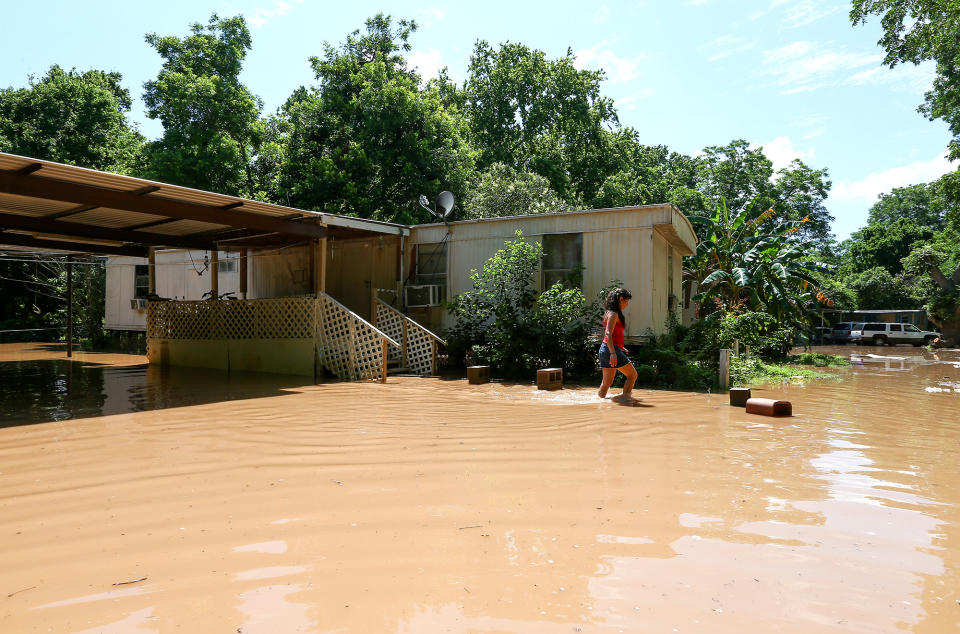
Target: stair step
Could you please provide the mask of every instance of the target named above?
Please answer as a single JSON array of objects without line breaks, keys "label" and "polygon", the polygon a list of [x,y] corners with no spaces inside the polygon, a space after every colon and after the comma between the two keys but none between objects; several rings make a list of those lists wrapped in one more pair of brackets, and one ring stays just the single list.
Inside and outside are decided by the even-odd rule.
[{"label": "stair step", "polygon": [[387,371],[388,375],[395,374],[409,374],[410,370],[405,367],[390,367],[389,365]]}]

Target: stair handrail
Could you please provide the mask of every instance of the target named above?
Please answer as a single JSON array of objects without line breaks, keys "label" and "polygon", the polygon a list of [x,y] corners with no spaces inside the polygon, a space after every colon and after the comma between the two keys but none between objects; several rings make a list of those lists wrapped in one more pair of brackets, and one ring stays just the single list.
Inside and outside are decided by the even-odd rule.
[{"label": "stair handrail", "polygon": [[443,339],[419,323],[391,305],[376,297],[377,302],[395,313],[407,323],[422,331],[427,335],[435,340],[439,343],[445,346],[447,345]]},{"label": "stair handrail", "polygon": [[319,292],[318,295],[322,295],[326,299],[345,311],[351,314],[354,319],[373,330],[376,334],[384,339],[393,346],[401,347],[401,344],[375,326],[347,307],[343,304],[324,292]]}]

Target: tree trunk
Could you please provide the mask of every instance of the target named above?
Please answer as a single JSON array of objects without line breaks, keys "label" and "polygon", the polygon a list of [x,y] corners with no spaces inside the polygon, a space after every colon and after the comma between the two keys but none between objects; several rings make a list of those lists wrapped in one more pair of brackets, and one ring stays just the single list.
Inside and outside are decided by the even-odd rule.
[{"label": "tree trunk", "polygon": [[950,345],[956,346],[960,341],[960,305],[954,309],[954,313],[950,318],[939,320],[931,316],[930,319],[938,328],[942,335],[942,339]]}]

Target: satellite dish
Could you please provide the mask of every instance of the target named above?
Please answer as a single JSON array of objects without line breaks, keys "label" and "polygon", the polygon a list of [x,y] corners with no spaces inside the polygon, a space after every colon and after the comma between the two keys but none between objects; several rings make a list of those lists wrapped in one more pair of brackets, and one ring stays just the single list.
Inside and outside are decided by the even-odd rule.
[{"label": "satellite dish", "polygon": [[451,213],[455,205],[455,197],[450,191],[443,191],[438,195],[436,203],[437,209],[437,214],[441,216],[445,220]]},{"label": "satellite dish", "polygon": [[419,202],[420,206],[429,212],[433,216],[445,222],[455,207],[455,199],[453,194],[448,191],[443,191],[437,196],[435,208],[431,207],[426,196],[421,194],[419,198]]}]

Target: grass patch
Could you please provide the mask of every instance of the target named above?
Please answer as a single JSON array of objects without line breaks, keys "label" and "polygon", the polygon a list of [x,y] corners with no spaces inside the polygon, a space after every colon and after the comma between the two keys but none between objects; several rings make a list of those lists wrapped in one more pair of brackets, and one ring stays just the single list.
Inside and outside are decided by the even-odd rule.
[{"label": "grass patch", "polygon": [[848,358],[838,355],[805,352],[800,354],[790,355],[787,359],[788,364],[807,365],[818,367],[841,366],[849,366],[850,362]]},{"label": "grass patch", "polygon": [[[761,383],[782,383],[799,379],[803,380],[829,378],[837,378],[836,374],[817,371],[791,364],[783,364],[765,363],[757,359],[744,360],[740,359],[732,359],[730,367],[731,386],[748,386]],[[831,355],[818,355],[822,356],[833,356]]]}]

